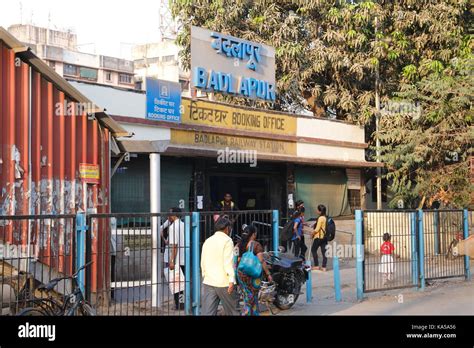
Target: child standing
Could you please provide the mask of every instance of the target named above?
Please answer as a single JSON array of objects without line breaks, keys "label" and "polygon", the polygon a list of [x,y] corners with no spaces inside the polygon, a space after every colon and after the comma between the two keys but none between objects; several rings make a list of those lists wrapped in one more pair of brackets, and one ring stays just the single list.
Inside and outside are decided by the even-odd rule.
[{"label": "child standing", "polygon": [[383,242],[380,248],[381,255],[381,262],[379,266],[379,273],[382,273],[383,279],[383,285],[386,285],[388,281],[391,281],[394,270],[394,264],[393,255],[395,248],[391,241],[391,235],[388,233],[384,233],[383,238]]}]

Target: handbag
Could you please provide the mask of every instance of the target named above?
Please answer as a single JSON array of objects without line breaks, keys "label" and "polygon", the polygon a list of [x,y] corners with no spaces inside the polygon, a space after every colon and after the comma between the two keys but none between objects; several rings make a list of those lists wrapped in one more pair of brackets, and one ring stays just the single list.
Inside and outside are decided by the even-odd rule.
[{"label": "handbag", "polygon": [[240,262],[238,266],[238,271],[239,271],[252,278],[258,278],[261,276],[263,268],[261,263],[257,256],[253,253],[254,243],[252,242],[249,250],[244,253],[241,258]]}]

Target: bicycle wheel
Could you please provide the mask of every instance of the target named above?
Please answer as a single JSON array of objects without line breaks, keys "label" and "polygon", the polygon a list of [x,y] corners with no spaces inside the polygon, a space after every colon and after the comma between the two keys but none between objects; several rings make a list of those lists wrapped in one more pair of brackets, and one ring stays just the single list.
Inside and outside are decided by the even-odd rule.
[{"label": "bicycle wheel", "polygon": [[25,308],[18,313],[17,316],[47,316],[47,314],[43,311],[39,309],[31,307],[27,307],[29,308]]},{"label": "bicycle wheel", "polygon": [[87,303],[83,303],[80,308],[79,311],[80,315],[85,316],[95,316],[97,315],[96,311],[92,308],[92,306]]}]

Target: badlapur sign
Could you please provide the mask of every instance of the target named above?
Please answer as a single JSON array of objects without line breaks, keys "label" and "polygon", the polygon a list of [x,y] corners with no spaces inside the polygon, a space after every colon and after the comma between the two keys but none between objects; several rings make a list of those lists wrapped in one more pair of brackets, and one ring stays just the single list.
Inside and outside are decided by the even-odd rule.
[{"label": "badlapur sign", "polygon": [[191,56],[192,86],[205,91],[227,94],[254,99],[259,99],[272,102],[276,100],[275,69],[275,49],[269,46],[236,38],[232,36],[214,32],[199,27],[191,26]]}]

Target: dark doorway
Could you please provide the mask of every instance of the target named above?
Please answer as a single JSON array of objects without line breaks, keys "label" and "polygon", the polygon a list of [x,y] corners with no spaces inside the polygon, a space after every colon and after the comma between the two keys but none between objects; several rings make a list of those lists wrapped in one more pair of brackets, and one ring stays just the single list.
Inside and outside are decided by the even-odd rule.
[{"label": "dark doorway", "polygon": [[217,207],[219,202],[223,199],[225,193],[231,193],[234,202],[240,210],[258,210],[271,209],[269,182],[269,178],[261,176],[238,176],[226,174],[217,175],[210,175],[209,180],[210,196],[212,203],[211,207]]}]

